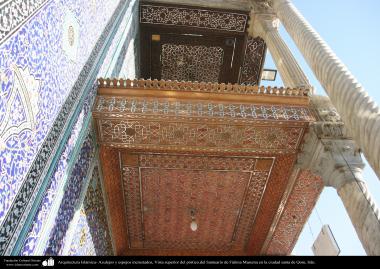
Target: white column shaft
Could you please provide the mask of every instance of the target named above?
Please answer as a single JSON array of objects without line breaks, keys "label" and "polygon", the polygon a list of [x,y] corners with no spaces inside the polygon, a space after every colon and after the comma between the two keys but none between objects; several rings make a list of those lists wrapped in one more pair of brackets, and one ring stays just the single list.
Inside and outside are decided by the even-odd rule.
[{"label": "white column shaft", "polygon": [[368,191],[364,183],[353,181],[344,185],[337,191],[345,207],[365,251],[369,255],[373,255],[380,256],[380,220],[379,211],[371,195]]},{"label": "white column shaft", "polygon": [[272,56],[278,70],[280,74],[285,87],[295,88],[299,87],[312,88],[309,81],[304,73],[298,64],[296,60],[288,47],[281,37],[276,28],[272,30],[264,32],[264,39]]},{"label": "white column shaft", "polygon": [[314,29],[308,23],[289,0],[273,0],[273,9],[305,58],[317,78],[328,94],[333,104],[337,109],[343,120],[356,142],[363,151],[367,159],[379,178],[380,178],[380,134],[380,113],[379,108],[353,76]]}]

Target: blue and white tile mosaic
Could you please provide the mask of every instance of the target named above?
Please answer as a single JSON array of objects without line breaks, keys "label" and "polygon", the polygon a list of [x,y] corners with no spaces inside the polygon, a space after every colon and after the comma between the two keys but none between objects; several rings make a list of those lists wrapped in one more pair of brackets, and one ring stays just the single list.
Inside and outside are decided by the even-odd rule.
[{"label": "blue and white tile mosaic", "polygon": [[113,254],[112,249],[111,240],[108,227],[100,180],[99,172],[97,167],[95,167],[92,174],[91,181],[88,187],[85,199],[80,210],[80,215],[73,235],[73,239],[67,254],[74,256],[108,256]]},{"label": "blue and white tile mosaic", "polygon": [[[76,88],[86,79],[85,75],[89,73],[88,68],[83,68],[94,62],[94,57],[101,47],[113,23],[115,16],[110,19],[118,4],[125,4],[116,0],[101,1],[97,0],[89,1],[58,0],[45,2],[41,9],[34,13],[32,18],[19,28],[6,40],[1,42],[0,49],[0,198],[0,234],[2,238],[7,238],[10,230],[14,229],[15,224],[23,211],[30,198],[31,193],[35,193],[35,183],[41,172],[44,162],[39,159],[45,159],[45,163],[62,129],[63,124],[57,123],[61,119],[66,117],[73,108],[70,104],[78,95],[79,90],[72,90],[75,81]],[[0,248],[0,253],[4,253],[7,242],[2,240]],[[19,191],[22,185],[23,192]],[[71,46],[72,51],[67,50]],[[16,209],[10,211],[11,207]],[[54,131],[52,127],[54,122]]]},{"label": "blue and white tile mosaic", "polygon": [[8,37],[26,20],[35,12],[48,2],[47,0],[22,1],[21,1],[0,0],[0,7],[1,5],[0,14],[0,43]]},{"label": "blue and white tile mosaic", "polygon": [[[65,100],[98,38],[119,1],[115,0],[102,1],[72,0],[63,0],[59,1],[51,1],[35,14],[33,18],[21,27],[0,46],[0,127],[0,224],[3,221],[38,150],[59,112],[62,104]],[[76,34],[70,35],[63,31],[64,20],[68,12],[74,15],[78,21],[79,27],[78,54],[75,62],[71,60],[63,50],[63,37],[67,35],[75,38]],[[32,96],[31,102],[24,96]]]},{"label": "blue and white tile mosaic", "polygon": [[81,130],[88,127],[84,123],[89,116],[89,113],[96,95],[96,86],[95,84],[90,93],[86,98],[81,112],[66,144],[63,152],[56,166],[47,188],[45,192],[44,197],[34,218],[33,223],[25,240],[23,248],[20,254],[23,255],[31,255],[35,254],[36,246],[49,219],[50,219],[56,215],[52,212],[51,212],[53,204],[61,185],[65,183],[66,176],[69,172],[70,165],[69,164],[73,157],[73,153],[75,145],[80,142],[79,137]]},{"label": "blue and white tile mosaic", "polygon": [[74,216],[76,208],[79,208],[80,198],[81,193],[85,184],[91,163],[95,155],[95,143],[93,133],[90,131],[83,144],[78,158],[73,168],[70,178],[68,179],[63,198],[61,203],[51,231],[49,237],[44,254],[49,255],[58,255],[63,249],[67,230],[68,232],[69,225]]}]

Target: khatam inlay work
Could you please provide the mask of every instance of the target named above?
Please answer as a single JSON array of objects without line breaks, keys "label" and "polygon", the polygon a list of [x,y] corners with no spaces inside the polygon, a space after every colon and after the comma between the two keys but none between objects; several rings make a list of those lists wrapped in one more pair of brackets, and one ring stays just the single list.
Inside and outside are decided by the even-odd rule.
[{"label": "khatam inlay work", "polygon": [[143,99],[123,97],[116,97],[98,96],[93,112],[98,112],[111,117],[119,114],[154,115],[203,117],[212,117],[230,119],[268,120],[290,121],[312,121],[313,117],[310,111],[307,107],[300,107],[288,105],[245,104],[233,103],[228,104],[222,103],[202,102],[178,100],[179,101],[171,101],[147,98]]},{"label": "khatam inlay work", "polygon": [[[113,146],[140,149],[176,149],[180,147],[184,150],[205,150],[225,152],[231,151],[242,152],[295,152],[304,133],[305,124],[313,118],[308,108],[302,107],[267,105],[227,104],[196,101],[168,101],[147,98],[143,99],[123,97],[108,97],[98,96],[94,108],[93,115],[96,120],[99,134],[99,142]],[[287,122],[285,126],[279,125],[275,122]]]},{"label": "khatam inlay work", "polygon": [[[45,5],[29,20],[18,28],[16,32],[10,36],[0,45],[0,83],[1,87],[0,102],[0,126],[8,129],[1,129],[0,146],[0,207],[1,237],[7,239],[0,242],[0,253],[4,253],[18,224],[23,222],[26,217],[25,213],[31,205],[29,201],[34,201],[41,174],[46,173],[46,166],[50,161],[67,120],[73,112],[73,108],[77,107],[78,97],[82,95],[84,84],[94,64],[115,21],[115,17],[109,20],[119,1],[111,1],[107,5],[102,1],[69,1],[52,1]],[[76,62],[69,58],[63,50],[62,31],[64,30],[63,23],[68,8],[78,22],[78,27],[73,27],[73,32],[64,32],[67,37],[70,45],[78,35],[78,49],[82,52],[76,56]],[[75,29],[80,30],[77,35]],[[103,33],[100,29],[105,29]]]},{"label": "khatam inlay work", "polygon": [[247,23],[248,15],[236,13],[192,8],[191,8],[159,6],[144,4],[140,8],[140,22],[144,24],[157,24],[177,26],[183,26],[207,29],[244,33]]},{"label": "khatam inlay work", "polygon": [[269,243],[267,250],[263,250],[266,255],[290,255],[302,230],[302,228],[312,211],[324,186],[322,179],[309,171],[310,170],[301,170],[298,175],[295,185],[293,188],[281,217],[273,235]]},{"label": "khatam inlay work", "polygon": [[[122,172],[130,249],[178,249],[211,251],[243,250],[247,244],[258,207],[275,158],[197,156],[193,155],[167,154],[156,154],[142,153],[140,154],[128,154],[125,158],[138,156],[138,163],[134,165],[123,165]],[[189,210],[196,208],[195,217],[200,225],[195,235],[189,227],[191,219]],[[264,171],[256,164],[261,161],[267,162]]]},{"label": "khatam inlay work", "polygon": [[101,143],[119,147],[141,149],[176,149],[181,148],[184,150],[205,150],[223,152],[269,152],[273,151],[280,152],[294,152],[297,150],[299,143],[304,131],[304,127],[253,126],[229,123],[192,122],[170,121],[145,120],[141,119],[121,120],[116,120],[106,119],[98,120],[98,126],[100,135],[99,139]]}]

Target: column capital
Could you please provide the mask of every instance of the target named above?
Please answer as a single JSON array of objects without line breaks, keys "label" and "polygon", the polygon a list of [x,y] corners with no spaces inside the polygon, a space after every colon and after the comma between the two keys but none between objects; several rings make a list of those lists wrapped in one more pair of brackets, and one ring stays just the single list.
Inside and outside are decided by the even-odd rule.
[{"label": "column capital", "polygon": [[380,179],[380,140],[377,135],[380,131],[380,108],[373,99],[368,96],[368,94],[363,87],[340,60],[326,43],[307,21],[292,3],[290,0],[272,0],[271,5],[277,16],[300,51],[321,85],[329,96],[353,138],[362,150],[368,162]]},{"label": "column capital", "polygon": [[[270,3],[271,8],[275,9],[279,7],[281,5],[286,3],[289,4],[292,2],[289,0],[268,0],[270,1],[269,5]],[[258,0],[260,1],[262,0]]]},{"label": "column capital", "polygon": [[365,167],[361,157],[360,150],[351,137],[335,108],[328,97],[315,95],[311,97],[311,103],[317,117],[317,122],[311,125],[309,133],[306,135],[304,144],[301,152],[298,157],[297,166],[303,169],[309,169],[321,176],[326,186],[332,186],[339,190],[345,183],[355,181],[362,181],[361,171]]},{"label": "column capital", "polygon": [[248,32],[253,37],[259,36],[263,37],[266,32],[277,31],[280,23],[276,16],[275,12],[271,6],[271,0],[257,0],[251,2],[251,11]]},{"label": "column capital", "polygon": [[362,182],[362,170],[365,166],[361,156],[360,151],[353,140],[347,139],[319,139],[313,130],[311,130],[307,137],[303,148],[297,159],[297,167],[304,169],[308,169],[322,178],[324,182],[325,186],[332,186],[338,191],[347,183],[357,181]]},{"label": "column capital", "polygon": [[311,106],[314,111],[317,118],[317,122],[313,123],[313,130],[319,139],[325,138],[340,139],[352,139],[352,137],[349,133],[336,109],[331,102],[330,98],[326,96],[316,95],[312,95],[310,99],[311,103]]}]

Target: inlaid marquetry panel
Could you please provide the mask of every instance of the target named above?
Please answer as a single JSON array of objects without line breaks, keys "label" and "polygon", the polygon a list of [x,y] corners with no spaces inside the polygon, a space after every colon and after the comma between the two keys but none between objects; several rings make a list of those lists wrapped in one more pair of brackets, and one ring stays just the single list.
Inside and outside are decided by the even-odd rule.
[{"label": "inlaid marquetry panel", "polygon": [[246,45],[246,49],[243,62],[241,68],[239,78],[239,83],[247,85],[258,85],[261,79],[262,69],[264,62],[266,51],[266,45],[264,40],[260,37],[253,38],[248,36]]},{"label": "inlaid marquetry panel", "polygon": [[[254,220],[273,162],[275,158],[226,157],[187,155],[147,154],[123,154],[123,183],[126,206],[129,239],[131,249],[176,249],[212,251],[243,250],[248,241]],[[190,228],[192,208],[195,212],[194,216],[199,228],[194,232]]]},{"label": "inlaid marquetry panel", "polygon": [[268,255],[290,255],[295,245],[304,225],[309,217],[317,201],[319,196],[323,189],[323,180],[308,170],[301,170],[297,176],[297,179],[291,192],[284,210],[275,229],[275,232],[269,240],[268,246],[261,251]]},{"label": "inlaid marquetry panel", "polygon": [[[120,80],[108,81],[100,80],[100,88],[106,82],[109,88],[101,88],[98,92],[105,95],[98,96],[94,107],[93,114],[97,126],[99,142],[110,146],[129,149],[158,150],[197,151],[241,153],[295,153],[298,147],[309,122],[314,120],[312,113],[307,106],[243,103],[247,99],[241,94],[226,94],[218,91],[220,86],[221,92],[226,85],[218,84],[203,84],[189,83],[180,87],[184,83],[160,81],[126,81]],[[309,101],[303,92],[286,91],[288,95],[282,97],[274,90],[263,88],[262,93],[248,92],[244,94],[252,95],[252,100],[256,100],[255,95],[265,96],[266,100],[281,100],[288,96],[305,104]],[[226,100],[236,100],[241,102],[227,102],[222,99],[207,101],[207,98],[226,98],[231,98]],[[202,91],[204,100],[192,100],[201,96],[197,91]],[[116,94],[110,96],[108,92]],[[139,97],[133,97],[134,93]],[[250,87],[244,86],[246,90]]]},{"label": "inlaid marquetry panel", "polygon": [[221,67],[223,63],[223,48],[219,47],[209,47],[201,45],[197,46],[193,45],[180,45],[167,43],[162,45],[161,52],[161,79],[167,80],[190,81],[217,82],[219,81],[219,75]]},{"label": "inlaid marquetry panel", "polygon": [[264,126],[234,125],[219,123],[196,122],[164,121],[137,119],[126,120],[124,119],[106,119],[104,120],[98,120],[99,131],[100,135],[100,142],[113,146],[125,148],[144,149],[162,149],[205,150],[225,152],[269,152],[273,151],[284,152],[294,152],[297,148],[304,131],[303,127],[291,127]]},{"label": "inlaid marquetry panel", "polygon": [[154,5],[150,4],[142,4],[140,7],[140,22],[144,24],[167,25],[174,26],[191,27],[235,32],[244,32],[247,24],[248,16],[247,14],[220,11],[195,8],[167,6]]},{"label": "inlaid marquetry panel", "polygon": [[[99,79],[98,95],[93,110],[93,115],[97,130],[98,140],[104,150],[115,157],[112,168],[105,167],[105,179],[108,183],[109,206],[116,250],[121,255],[260,255],[265,247],[271,253],[286,253],[302,228],[302,217],[287,235],[286,228],[290,221],[292,208],[302,188],[296,187],[293,192],[293,186],[308,186],[297,183],[298,178],[291,177],[304,134],[315,117],[310,109],[307,89],[270,88],[246,85],[147,80]],[[314,201],[316,192],[313,188],[304,198]],[[296,207],[301,217],[311,209],[307,207]],[[193,232],[190,225],[193,217],[199,226]]]},{"label": "inlaid marquetry panel", "polygon": [[111,117],[120,117],[129,115],[150,116],[154,115],[159,116],[207,117],[213,117],[216,119],[234,119],[245,120],[278,121],[299,122],[312,121],[314,118],[309,108],[289,105],[275,105],[255,104],[231,103],[227,104],[222,102],[218,103],[214,102],[177,100],[176,101],[148,98],[119,97],[99,96],[96,101],[93,113],[100,114]]},{"label": "inlaid marquetry panel", "polygon": [[[245,47],[247,36],[246,31],[249,15],[247,11],[234,11],[192,6],[194,7],[165,3],[148,3],[143,1],[140,5],[140,14],[141,74],[143,78],[181,80],[187,81],[237,83],[239,79],[239,70],[242,65],[246,49]],[[253,68],[261,70],[262,58],[254,62]]]}]

